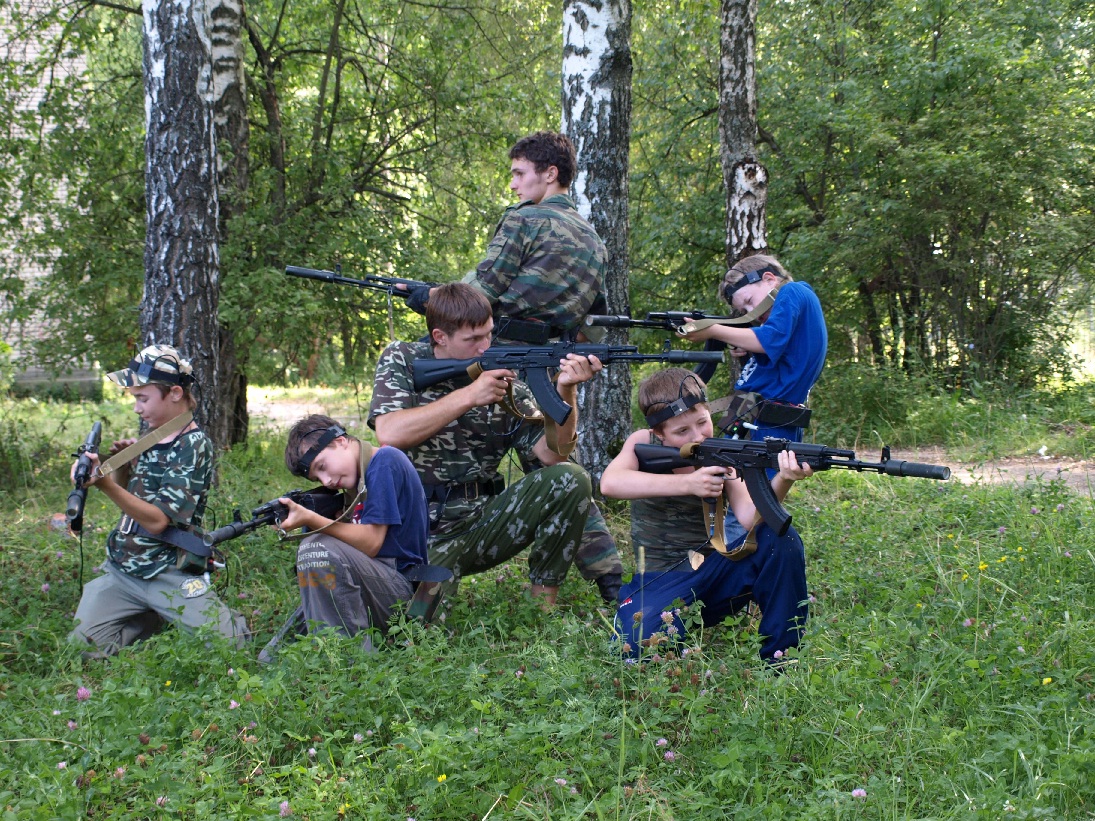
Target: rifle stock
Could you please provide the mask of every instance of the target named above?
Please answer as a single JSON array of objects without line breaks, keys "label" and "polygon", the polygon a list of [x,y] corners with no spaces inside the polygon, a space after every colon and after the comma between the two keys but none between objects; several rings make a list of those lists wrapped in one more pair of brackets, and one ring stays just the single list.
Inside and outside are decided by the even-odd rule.
[{"label": "rifle stock", "polygon": [[744,480],[753,502],[766,524],[779,535],[784,535],[791,523],[791,516],[778,500],[767,477],[768,469],[778,469],[778,454],[785,450],[792,450],[800,464],[809,465],[814,471],[842,469],[900,477],[923,478],[944,481],[950,478],[950,468],[946,466],[891,459],[889,447],[883,448],[881,461],[875,463],[856,460],[854,451],[807,443],[795,443],[784,439],[768,438],[761,441],[709,438],[680,449],[657,445],[635,445],[635,452],[641,471],[660,473],[683,467],[721,466],[734,469],[737,475]]},{"label": "rifle stock", "polygon": [[414,364],[414,389],[420,391],[446,380],[462,376],[472,378],[483,371],[505,369],[518,372],[528,384],[543,412],[559,425],[564,425],[572,410],[557,393],[549,375],[549,369],[558,368],[559,362],[569,354],[584,356],[596,356],[605,366],[619,361],[654,361],[672,363],[721,362],[724,354],[713,351],[687,351],[666,349],[657,354],[640,354],[636,346],[616,346],[588,343],[559,342],[541,346],[503,346],[491,347],[480,357],[473,359],[415,359]]}]

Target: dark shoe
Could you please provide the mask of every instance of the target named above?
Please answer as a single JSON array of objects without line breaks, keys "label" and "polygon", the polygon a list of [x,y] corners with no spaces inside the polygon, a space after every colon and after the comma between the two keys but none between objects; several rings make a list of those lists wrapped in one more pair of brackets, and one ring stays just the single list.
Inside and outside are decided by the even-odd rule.
[{"label": "dark shoe", "polygon": [[604,601],[608,604],[613,605],[617,603],[619,593],[622,583],[622,574],[604,574],[595,580],[601,596]]}]

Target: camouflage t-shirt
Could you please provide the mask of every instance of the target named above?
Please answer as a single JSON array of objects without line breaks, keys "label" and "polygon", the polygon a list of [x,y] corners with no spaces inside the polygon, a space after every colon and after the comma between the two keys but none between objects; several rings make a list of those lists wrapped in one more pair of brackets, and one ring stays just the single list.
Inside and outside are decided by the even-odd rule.
[{"label": "camouflage t-shirt", "polygon": [[[681,561],[686,559],[689,550],[697,550],[709,543],[708,526],[702,501],[696,496],[636,498],[631,503],[631,535],[637,564],[642,554],[645,560],[645,572],[655,572],[673,569],[682,571],[690,569],[690,564]],[[664,444],[658,439],[651,435],[651,444]]]},{"label": "camouflage t-shirt", "polygon": [[[184,529],[200,525],[213,472],[214,447],[203,431],[196,429],[182,434],[170,443],[156,445],[139,456],[127,487],[128,491],[139,498],[156,506],[166,515],[171,524]],[[176,564],[176,547],[133,534],[125,534],[116,528],[108,538],[108,555],[123,571],[138,578],[149,579]]]},{"label": "camouflage t-shirt", "polygon": [[[499,467],[507,451],[512,447],[525,459],[532,457],[532,448],[543,434],[543,425],[521,421],[495,406],[474,408],[450,423],[421,444],[406,451],[427,491],[432,516],[437,502],[429,496],[430,485],[462,484],[492,480],[499,475]],[[427,342],[407,342],[395,341],[386,348],[378,362],[368,423],[374,430],[376,417],[386,413],[426,405],[469,383],[467,376],[444,381],[420,392],[414,389],[414,359],[434,359],[432,346]],[[475,518],[489,499],[481,497],[472,499],[451,499],[445,504],[440,522],[432,535],[447,533]],[[526,410],[535,407],[530,391],[523,383],[515,382],[514,393],[520,407]]]},{"label": "camouflage t-shirt", "polygon": [[537,203],[526,201],[508,208],[496,229],[485,259],[462,280],[479,288],[492,303],[495,316],[539,320],[561,330],[576,329],[588,313],[595,298],[602,291],[607,252],[604,244],[588,221],[582,217],[569,197],[558,193]]}]

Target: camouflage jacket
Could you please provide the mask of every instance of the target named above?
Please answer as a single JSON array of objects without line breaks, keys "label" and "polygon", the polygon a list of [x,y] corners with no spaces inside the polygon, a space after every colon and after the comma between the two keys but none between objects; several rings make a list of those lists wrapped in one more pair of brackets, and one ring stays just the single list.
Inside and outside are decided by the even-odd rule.
[{"label": "camouflage jacket", "polygon": [[558,193],[539,202],[525,201],[508,208],[497,227],[486,257],[463,281],[479,288],[491,301],[495,316],[544,321],[560,331],[577,328],[602,290],[607,253],[604,244],[588,221],[580,215],[570,197]]},{"label": "camouflage jacket", "polygon": [[[508,414],[498,405],[474,408],[447,425],[433,436],[406,452],[426,489],[432,517],[437,513],[438,500],[430,494],[430,486],[458,484],[494,480],[499,474],[499,467],[508,450],[513,447],[524,459],[531,459],[533,447],[543,434],[543,425],[519,420]],[[446,395],[468,380],[448,380],[417,393],[413,387],[414,359],[434,359],[432,346],[427,342],[396,342],[389,345],[381,356],[377,367],[368,424],[375,429],[375,419],[382,414],[429,404]],[[480,497],[472,499],[451,499],[446,503],[434,535],[448,532],[476,517],[489,498]],[[535,407],[530,390],[518,381],[514,386],[515,397],[523,408]]]},{"label": "camouflage jacket", "polygon": [[[180,435],[170,443],[156,445],[139,456],[127,487],[129,492],[163,511],[172,525],[183,528],[200,525],[213,472],[214,452],[213,445],[203,431],[197,429]],[[109,558],[125,572],[138,578],[149,579],[176,564],[176,547],[152,539],[124,533],[116,527],[108,538],[107,546]]]}]

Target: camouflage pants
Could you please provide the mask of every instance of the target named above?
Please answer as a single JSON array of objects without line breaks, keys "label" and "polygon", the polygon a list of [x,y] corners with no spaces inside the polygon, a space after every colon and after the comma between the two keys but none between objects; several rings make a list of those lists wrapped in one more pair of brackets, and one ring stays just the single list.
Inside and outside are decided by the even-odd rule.
[{"label": "camouflage pants", "polygon": [[589,476],[581,467],[572,463],[565,463],[532,472],[490,500],[473,520],[457,531],[431,537],[428,562],[451,569],[457,579],[490,569],[529,548],[530,579],[533,584],[556,587],[562,583],[575,557],[589,514],[592,490]]},{"label": "camouflage pants", "polygon": [[623,574],[622,564],[615,541],[609,530],[603,515],[595,503],[591,503],[584,530],[574,563],[584,579],[591,581],[608,574]]}]

